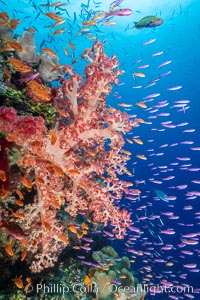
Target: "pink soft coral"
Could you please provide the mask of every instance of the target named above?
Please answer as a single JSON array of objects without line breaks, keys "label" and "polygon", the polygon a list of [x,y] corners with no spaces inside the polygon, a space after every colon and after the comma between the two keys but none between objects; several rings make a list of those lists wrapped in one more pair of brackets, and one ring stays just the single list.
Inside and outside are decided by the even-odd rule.
[{"label": "pink soft coral", "polygon": [[[44,267],[52,266],[61,250],[68,244],[67,234],[63,224],[59,223],[56,215],[57,211],[61,206],[65,206],[65,210],[72,216],[77,216],[79,210],[86,211],[92,215],[94,221],[101,222],[105,225],[112,223],[113,231],[117,238],[123,238],[127,228],[130,224],[130,216],[128,212],[115,206],[113,195],[119,200],[122,196],[123,192],[127,192],[127,187],[121,180],[116,181],[116,175],[126,173],[126,162],[130,157],[121,152],[124,143],[123,134],[131,130],[128,115],[120,111],[110,112],[106,107],[106,96],[110,93],[112,88],[111,84],[118,82],[118,76],[122,73],[118,68],[119,64],[115,57],[110,58],[105,55],[102,44],[96,41],[91,49],[86,49],[82,57],[91,63],[85,69],[86,81],[80,86],[83,79],[78,75],[74,73],[73,68],[65,65],[65,72],[68,73],[69,79],[62,78],[62,85],[54,90],[55,95],[54,104],[57,109],[68,111],[71,119],[65,126],[65,117],[60,116],[52,130],[48,131],[42,118],[29,116],[24,117],[18,116],[13,108],[0,108],[0,120],[1,130],[6,132],[8,138],[14,142],[20,148],[21,156],[18,164],[32,182],[37,192],[33,203],[17,210],[25,214],[25,219],[18,220],[24,231],[29,233],[27,237],[28,245],[28,250],[35,254],[35,258],[30,268],[35,272],[41,271]],[[105,147],[106,141],[110,144]]]}]

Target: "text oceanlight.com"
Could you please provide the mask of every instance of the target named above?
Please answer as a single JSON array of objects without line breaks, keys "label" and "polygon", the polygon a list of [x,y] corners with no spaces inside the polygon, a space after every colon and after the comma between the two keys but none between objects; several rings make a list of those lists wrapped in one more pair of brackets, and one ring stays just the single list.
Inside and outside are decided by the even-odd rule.
[{"label": "text oceanlight.com", "polygon": [[90,284],[85,287],[82,283],[78,283],[68,286],[64,286],[58,283],[54,283],[52,284],[37,284],[35,287],[33,286],[30,287],[29,291],[32,292],[48,294],[60,294],[64,295],[70,293],[77,293],[82,294],[89,293],[93,293],[97,294],[105,290],[109,291],[111,293],[123,293],[128,294],[126,293],[133,294],[148,294],[155,295],[159,293],[174,294],[192,294],[194,289],[192,286],[186,285],[188,286],[170,285],[172,286],[166,285],[157,285],[139,284],[135,286],[126,286],[118,285],[113,283],[107,284],[103,287],[101,291],[97,288],[96,284]]}]

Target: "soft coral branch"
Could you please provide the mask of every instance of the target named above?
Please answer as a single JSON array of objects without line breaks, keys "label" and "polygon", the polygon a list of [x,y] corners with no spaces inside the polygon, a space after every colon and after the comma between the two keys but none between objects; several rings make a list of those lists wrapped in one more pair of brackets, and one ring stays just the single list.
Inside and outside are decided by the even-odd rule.
[{"label": "soft coral branch", "polygon": [[[0,107],[0,122],[1,130],[7,134],[7,139],[11,140],[20,148],[21,157],[17,164],[25,174],[29,177],[36,192],[33,202],[17,210],[24,213],[26,217],[18,220],[24,231],[27,232],[28,250],[36,256],[31,266],[34,272],[40,271],[45,267],[52,266],[61,250],[68,244],[68,237],[64,225],[59,222],[57,216],[57,211],[63,206],[71,216],[76,217],[79,210],[88,211],[96,222],[102,222],[105,226],[112,223],[113,231],[117,238],[123,238],[127,227],[130,223],[130,217],[129,213],[115,206],[113,195],[120,199],[127,188],[121,180],[116,181],[117,173],[122,174],[125,169],[125,165],[128,158],[119,152],[124,144],[123,134],[131,129],[128,115],[119,111],[112,113],[106,109],[106,96],[111,92],[112,84],[118,83],[118,76],[122,73],[118,68],[119,64],[115,57],[109,58],[104,52],[103,45],[97,40],[91,49],[86,49],[82,57],[91,63],[85,69],[85,81],[81,86],[82,77],[74,73],[73,67],[65,66],[65,70],[70,79],[62,78],[60,87],[54,89],[55,96],[54,105],[69,112],[71,119],[66,123],[65,116],[60,116],[52,130],[47,130],[43,118],[30,116],[18,116],[13,108]],[[97,179],[101,177],[103,182],[99,183]],[[104,145],[109,140],[109,147]]]}]

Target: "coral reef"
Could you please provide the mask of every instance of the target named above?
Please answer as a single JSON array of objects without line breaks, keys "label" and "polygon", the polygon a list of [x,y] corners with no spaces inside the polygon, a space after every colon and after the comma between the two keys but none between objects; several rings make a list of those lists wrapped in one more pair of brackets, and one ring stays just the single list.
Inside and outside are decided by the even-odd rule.
[{"label": "coral reef", "polygon": [[[79,241],[86,232],[76,220],[80,212],[84,213],[93,223],[100,223],[106,226],[111,224],[113,233],[116,238],[122,239],[130,222],[130,214],[124,209],[120,210],[115,204],[115,199],[120,200],[123,194],[128,192],[128,184],[116,177],[128,172],[125,165],[130,158],[123,150],[124,142],[123,135],[132,129],[128,114],[115,109],[111,110],[106,107],[106,99],[112,89],[112,84],[118,84],[118,76],[123,73],[119,69],[119,63],[115,56],[109,58],[104,52],[103,45],[97,40],[91,48],[86,49],[82,56],[88,63],[83,77],[77,74],[70,65],[58,65],[57,57],[49,58],[55,53],[44,47],[45,52],[38,63],[36,57],[34,39],[30,34],[24,33],[22,37],[15,40],[4,40],[4,36],[1,37],[3,64],[2,62],[3,79],[6,86],[5,90],[1,91],[0,124],[1,131],[7,142],[11,143],[15,150],[15,158],[11,170],[9,164],[7,169],[2,168],[0,192],[2,200],[1,209],[5,212],[1,224],[7,234],[12,236],[13,244],[7,250],[10,254],[17,245],[22,252],[22,260],[31,261],[30,268],[33,272],[39,272],[54,265],[63,249],[70,245],[69,240],[69,231],[73,232]],[[7,14],[1,14],[5,20],[3,28],[9,26],[13,29],[19,23],[16,19],[13,26]],[[61,73],[60,85],[53,87],[45,83],[58,78]],[[10,182],[9,186],[3,186],[6,180]]]}]

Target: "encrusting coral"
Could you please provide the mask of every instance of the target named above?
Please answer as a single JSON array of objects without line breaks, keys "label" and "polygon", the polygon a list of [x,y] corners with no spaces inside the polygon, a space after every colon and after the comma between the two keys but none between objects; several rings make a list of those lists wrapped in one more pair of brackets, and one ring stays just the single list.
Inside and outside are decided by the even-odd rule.
[{"label": "encrusting coral", "polygon": [[95,269],[88,271],[93,273],[93,276],[91,277],[91,281],[95,286],[97,299],[102,300],[112,300],[116,299],[133,300],[139,300],[144,294],[141,288],[130,269],[130,263],[129,258],[125,256],[120,258],[115,250],[109,246],[105,246],[100,251],[94,252],[92,256],[95,262],[98,263],[99,267]]}]

